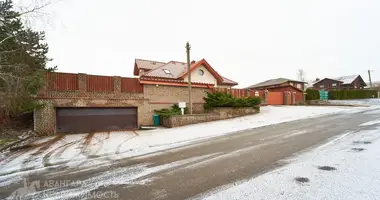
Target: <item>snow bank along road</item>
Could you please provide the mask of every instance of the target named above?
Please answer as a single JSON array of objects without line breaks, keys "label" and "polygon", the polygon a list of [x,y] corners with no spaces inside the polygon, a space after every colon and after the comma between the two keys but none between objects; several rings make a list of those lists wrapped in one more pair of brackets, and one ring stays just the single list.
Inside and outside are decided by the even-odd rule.
[{"label": "snow bank along road", "polygon": [[[349,133],[353,134],[372,129],[380,122],[376,121],[380,118],[380,111],[367,109],[360,112],[345,112],[316,118],[294,121],[223,136],[217,137],[207,141],[201,141],[178,148],[136,157],[104,163],[87,163],[89,167],[78,170],[63,165],[58,167],[32,174],[28,178],[27,182],[34,186],[28,193],[23,199],[83,199],[87,198],[110,199],[169,199],[202,198],[204,194],[226,185],[251,178],[288,163],[284,159],[296,153],[327,141],[331,137]],[[8,197],[19,188],[24,188],[24,181],[14,181],[10,180],[1,182],[0,195],[1,199]]]}]

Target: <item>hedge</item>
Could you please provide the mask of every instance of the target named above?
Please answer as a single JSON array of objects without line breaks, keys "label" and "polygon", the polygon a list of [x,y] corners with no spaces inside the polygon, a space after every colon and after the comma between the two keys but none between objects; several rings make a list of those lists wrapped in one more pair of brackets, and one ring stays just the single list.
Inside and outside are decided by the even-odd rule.
[{"label": "hedge", "polygon": [[[170,108],[172,109],[166,109],[166,108],[158,110],[155,110],[155,113],[161,117],[168,117],[174,115],[180,115],[182,114],[181,110],[178,105],[179,104],[175,104]],[[184,111],[186,113],[188,113],[188,108],[185,108]]]},{"label": "hedge", "polygon": [[377,98],[378,96],[378,91],[374,90],[338,90],[334,91],[330,91],[329,94],[329,99],[335,100],[354,99],[375,98],[373,97]]},{"label": "hedge", "polygon": [[262,98],[258,97],[236,98],[229,94],[224,93],[220,92],[211,93],[207,92],[207,97],[202,98],[205,100],[204,108],[207,110],[211,108],[218,107],[252,107],[256,109],[258,109],[258,105],[261,103],[261,99]]},{"label": "hedge", "polygon": [[320,98],[320,94],[318,90],[308,88],[306,91],[306,100],[319,100]]}]

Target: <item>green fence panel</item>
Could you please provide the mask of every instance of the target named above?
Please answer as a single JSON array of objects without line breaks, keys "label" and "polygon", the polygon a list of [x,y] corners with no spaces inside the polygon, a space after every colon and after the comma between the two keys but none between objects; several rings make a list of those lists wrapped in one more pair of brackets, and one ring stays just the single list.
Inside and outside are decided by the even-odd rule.
[{"label": "green fence panel", "polygon": [[319,91],[320,95],[320,100],[328,100],[328,91],[323,91],[321,90]]}]

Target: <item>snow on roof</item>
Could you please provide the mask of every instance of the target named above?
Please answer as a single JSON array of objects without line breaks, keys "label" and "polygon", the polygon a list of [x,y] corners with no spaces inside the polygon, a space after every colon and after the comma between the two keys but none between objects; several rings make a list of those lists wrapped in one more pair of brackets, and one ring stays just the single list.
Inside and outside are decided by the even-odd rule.
[{"label": "snow on roof", "polygon": [[335,80],[342,81],[343,83],[344,84],[350,84],[359,76],[361,75],[350,75],[348,76],[344,76],[335,78],[331,78]]},{"label": "snow on roof", "polygon": [[323,78],[319,80],[312,83],[313,85],[323,80],[328,79],[334,80],[342,82],[342,84],[351,84],[356,78],[360,76],[361,75],[348,75],[350,76],[345,76],[333,78]]}]

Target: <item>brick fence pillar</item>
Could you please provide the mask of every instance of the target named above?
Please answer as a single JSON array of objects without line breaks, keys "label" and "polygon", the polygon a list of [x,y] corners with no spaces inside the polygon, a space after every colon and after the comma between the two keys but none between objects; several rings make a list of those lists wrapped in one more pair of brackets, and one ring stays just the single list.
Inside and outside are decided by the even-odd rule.
[{"label": "brick fence pillar", "polygon": [[121,91],[121,77],[119,76],[114,76],[113,78],[114,88],[114,92],[116,93],[120,93]]},{"label": "brick fence pillar", "polygon": [[78,87],[81,95],[84,95],[87,91],[87,74],[81,73],[79,73],[78,76]]},{"label": "brick fence pillar", "polygon": [[45,105],[41,108],[35,110],[34,113],[34,130],[40,135],[52,135],[56,133],[56,114],[54,105],[52,101],[48,100],[41,100],[38,102],[42,104]]}]

